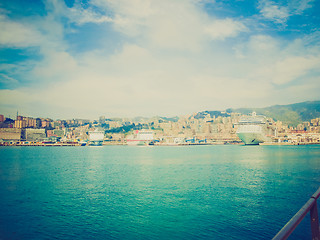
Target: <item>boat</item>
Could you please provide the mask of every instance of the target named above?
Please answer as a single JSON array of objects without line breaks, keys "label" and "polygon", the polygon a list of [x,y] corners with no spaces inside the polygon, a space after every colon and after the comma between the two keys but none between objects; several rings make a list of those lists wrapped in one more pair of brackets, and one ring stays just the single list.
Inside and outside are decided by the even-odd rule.
[{"label": "boat", "polygon": [[100,131],[97,129],[93,130],[95,131],[89,131],[89,145],[92,146],[102,146],[104,138],[104,133],[105,133],[104,131]]},{"label": "boat", "polygon": [[87,145],[87,141],[81,141],[79,142],[80,146],[86,146]]},{"label": "boat", "polygon": [[255,114],[257,112],[253,112],[251,116],[245,116],[241,117],[238,123],[238,128],[236,133],[240,139],[244,142],[245,145],[257,145],[260,143],[267,142],[265,141],[270,141],[269,137],[267,136],[268,130],[268,122],[265,116]]},{"label": "boat", "polygon": [[142,130],[136,130],[134,134],[128,136],[126,140],[128,145],[136,145],[140,146],[147,145],[153,145],[149,143],[152,143],[154,139],[153,133],[152,131]]}]

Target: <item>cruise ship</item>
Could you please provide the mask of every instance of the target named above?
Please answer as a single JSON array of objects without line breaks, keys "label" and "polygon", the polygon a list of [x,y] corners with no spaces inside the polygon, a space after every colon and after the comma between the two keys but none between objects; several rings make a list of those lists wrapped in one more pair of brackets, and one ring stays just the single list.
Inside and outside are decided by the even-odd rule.
[{"label": "cruise ship", "polygon": [[92,146],[102,146],[104,138],[104,131],[100,131],[97,129],[93,131],[89,131],[89,145]]},{"label": "cruise ship", "polygon": [[127,138],[127,144],[130,145],[138,145],[142,146],[143,145],[147,145],[151,143],[154,140],[153,133],[152,131],[143,130],[139,131],[137,130],[134,135],[129,135]]},{"label": "cruise ship", "polygon": [[257,145],[261,143],[271,140],[267,137],[268,129],[268,123],[266,117],[261,115],[257,115],[254,111],[251,116],[244,116],[240,118],[240,120],[237,125],[238,125],[237,134],[240,139],[246,144],[244,145]]}]

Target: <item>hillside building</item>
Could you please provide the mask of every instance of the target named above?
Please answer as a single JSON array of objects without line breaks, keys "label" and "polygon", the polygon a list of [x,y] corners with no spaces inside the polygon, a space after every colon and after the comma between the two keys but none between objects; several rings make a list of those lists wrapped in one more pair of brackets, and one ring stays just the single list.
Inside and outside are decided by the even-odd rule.
[{"label": "hillside building", "polygon": [[25,130],[25,140],[28,141],[41,141],[46,138],[46,136],[45,129],[36,129],[28,128],[26,129]]},{"label": "hillside building", "polygon": [[0,141],[20,141],[21,139],[22,129],[16,128],[0,128]]}]

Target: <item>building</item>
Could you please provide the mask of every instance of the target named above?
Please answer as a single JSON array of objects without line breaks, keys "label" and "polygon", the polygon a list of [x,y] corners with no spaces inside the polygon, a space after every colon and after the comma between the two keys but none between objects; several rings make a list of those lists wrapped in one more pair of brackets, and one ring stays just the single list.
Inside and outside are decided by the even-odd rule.
[{"label": "building", "polygon": [[22,119],[26,121],[26,127],[32,128],[36,128],[37,124],[36,126],[36,119],[29,117],[25,117]]},{"label": "building", "polygon": [[53,131],[53,135],[57,137],[61,137],[60,138],[64,137],[65,133],[65,131],[61,129],[54,129]]},{"label": "building", "polygon": [[26,127],[26,121],[24,120],[15,120],[14,124],[14,128],[21,128],[19,129],[24,128]]},{"label": "building", "polygon": [[105,116],[100,116],[99,118],[99,122],[102,124],[103,122],[104,124],[106,120]]},{"label": "building", "polygon": [[36,128],[40,128],[41,126],[41,119],[40,118],[36,118]]},{"label": "building", "polygon": [[41,126],[42,128],[51,127],[50,121],[46,120],[42,120],[41,122]]},{"label": "building", "polygon": [[0,128],[0,140],[7,141],[20,141],[21,139],[22,129],[14,128]]},{"label": "building", "polygon": [[5,119],[4,115],[0,114],[0,123],[5,121]]},{"label": "building", "polygon": [[46,136],[45,129],[36,129],[28,128],[26,129],[25,130],[25,137],[26,141],[41,141],[46,138]]},{"label": "building", "polygon": [[48,138],[52,137],[56,137],[55,133],[54,135],[54,130],[47,130],[47,136]]}]

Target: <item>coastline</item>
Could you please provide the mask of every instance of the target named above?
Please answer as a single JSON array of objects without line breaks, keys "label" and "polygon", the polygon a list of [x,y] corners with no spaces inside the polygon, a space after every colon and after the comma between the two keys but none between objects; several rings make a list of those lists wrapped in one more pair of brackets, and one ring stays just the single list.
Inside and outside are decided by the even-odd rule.
[{"label": "coastline", "polygon": [[311,143],[305,142],[296,142],[292,143],[286,142],[279,142],[281,143],[275,142],[264,142],[266,143],[261,143],[258,145],[266,146],[275,145],[280,146],[295,145],[319,145],[320,143],[320,142],[309,142]]},{"label": "coastline", "polygon": [[[30,146],[49,147],[55,146],[56,147],[65,147],[63,146],[72,147],[82,147],[89,146],[88,144],[84,145],[80,143],[76,142],[68,142],[46,143],[39,142],[33,143],[35,142],[29,143],[10,143],[6,142],[4,143],[0,143],[0,146],[21,146],[26,147]],[[199,146],[220,145],[245,145],[244,143],[240,142],[228,143],[230,142],[215,142],[213,143],[181,143],[177,144],[173,143],[159,143],[152,145],[145,144],[147,145],[141,145],[143,146],[151,146],[149,147],[158,146]],[[305,142],[263,142],[265,143],[261,143],[258,145],[265,146],[281,146],[296,145],[294,146],[303,145],[319,145],[320,143],[320,142],[309,142],[311,143]],[[102,147],[103,146],[136,146],[134,145],[129,145],[125,142],[113,143],[107,142],[109,143],[103,143]]]}]

